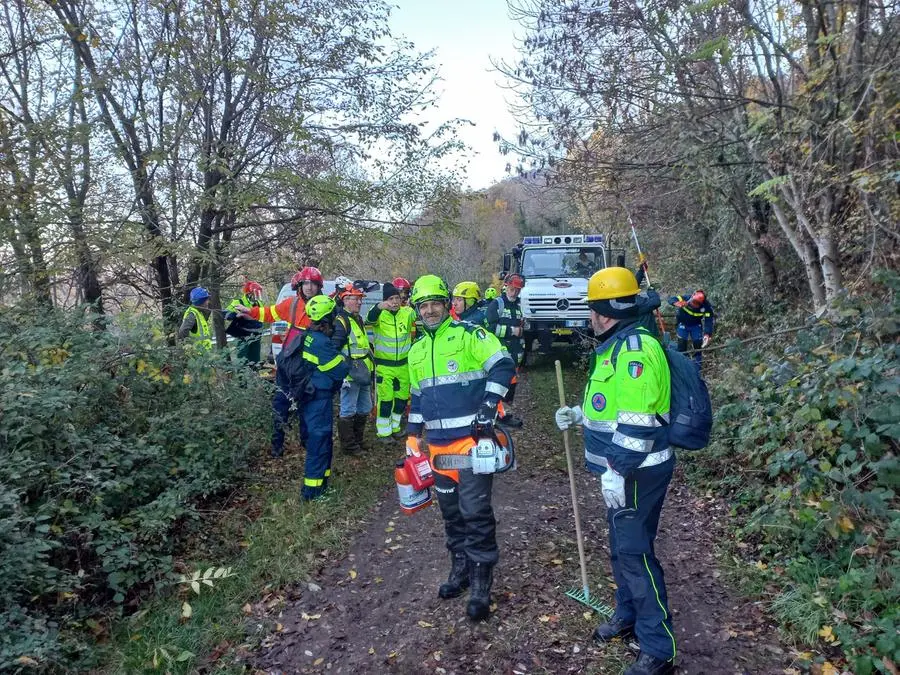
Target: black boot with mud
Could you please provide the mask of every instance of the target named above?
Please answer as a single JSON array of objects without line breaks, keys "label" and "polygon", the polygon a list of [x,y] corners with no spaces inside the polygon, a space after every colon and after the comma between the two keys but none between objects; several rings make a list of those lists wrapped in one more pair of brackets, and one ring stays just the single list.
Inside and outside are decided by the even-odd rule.
[{"label": "black boot with mud", "polygon": [[470,563],[470,578],[471,586],[469,600],[467,607],[467,616],[474,621],[481,621],[486,619],[490,612],[490,594],[493,578],[493,565],[485,563]]},{"label": "black boot with mud", "polygon": [[634,623],[626,621],[614,615],[608,622],[601,624],[594,630],[593,635],[594,640],[598,643],[604,643],[609,642],[615,638],[626,638],[634,636]]},{"label": "black boot with mud", "polygon": [[439,597],[443,599],[451,599],[459,596],[468,588],[470,583],[469,574],[469,566],[467,558],[464,553],[451,553],[451,569],[447,581],[440,586],[438,592]]},{"label": "black boot with mud", "polygon": [[645,653],[640,653],[634,664],[624,671],[624,675],[668,675],[675,672],[674,665],[672,661],[660,659]]},{"label": "black boot with mud", "polygon": [[358,414],[353,417],[353,431],[358,450],[364,452],[369,450],[369,448],[365,438],[365,431],[369,417],[368,414]]},{"label": "black boot with mud", "polygon": [[337,421],[338,436],[341,449],[344,453],[350,455],[355,454],[360,450],[354,430],[354,417],[339,417]]}]

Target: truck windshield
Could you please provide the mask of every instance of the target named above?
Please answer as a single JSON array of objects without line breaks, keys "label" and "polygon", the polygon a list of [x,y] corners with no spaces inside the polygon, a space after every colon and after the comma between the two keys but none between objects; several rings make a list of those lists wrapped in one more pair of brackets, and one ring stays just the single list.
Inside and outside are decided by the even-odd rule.
[{"label": "truck windshield", "polygon": [[589,278],[594,272],[603,267],[602,249],[598,248],[564,247],[526,249],[523,253],[522,262],[522,272],[526,279],[531,278],[580,277]]}]

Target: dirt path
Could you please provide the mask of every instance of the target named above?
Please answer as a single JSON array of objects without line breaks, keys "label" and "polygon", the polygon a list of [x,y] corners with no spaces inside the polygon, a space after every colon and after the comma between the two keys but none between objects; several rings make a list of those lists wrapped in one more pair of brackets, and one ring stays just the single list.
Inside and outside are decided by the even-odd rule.
[{"label": "dirt path", "polygon": [[[464,618],[465,597],[445,602],[436,597],[436,588],[445,577],[448,563],[438,507],[407,517],[400,513],[393,492],[375,506],[344,559],[324,562],[316,578],[296,590],[293,600],[269,620],[281,625],[246,660],[259,673],[618,673],[634,657],[629,645],[616,644],[601,650],[589,640],[598,617],[585,614],[585,608],[563,594],[578,583],[579,576],[568,485],[559,436],[531,421],[516,434],[521,469],[495,480],[494,497],[501,557],[495,576],[493,613],[487,624],[473,625]],[[726,518],[724,508],[714,500],[693,497],[677,476],[666,502],[657,546],[665,571],[679,644],[680,673],[782,673],[790,659],[756,607],[735,597],[723,585],[713,557],[714,539],[723,534],[710,524]],[[576,458],[580,502],[593,587],[610,603],[612,592],[607,562],[605,517],[598,486]],[[547,418],[549,370],[536,370],[521,383],[517,411],[532,420]]]}]

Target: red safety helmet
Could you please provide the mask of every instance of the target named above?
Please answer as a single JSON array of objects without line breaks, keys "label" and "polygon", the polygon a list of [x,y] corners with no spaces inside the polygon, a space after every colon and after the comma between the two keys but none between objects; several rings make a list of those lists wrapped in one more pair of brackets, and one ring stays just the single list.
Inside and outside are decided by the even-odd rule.
[{"label": "red safety helmet", "polygon": [[506,286],[520,289],[524,288],[525,282],[524,278],[517,274],[511,274],[505,279],[504,283]]},{"label": "red safety helmet", "polygon": [[292,290],[296,291],[304,281],[311,281],[317,283],[321,288],[324,284],[324,279],[319,269],[315,267],[308,266],[303,268],[297,273],[294,276],[291,281],[291,286]]},{"label": "red safety helmet", "polygon": [[263,292],[263,287],[257,282],[253,281],[246,281],[241,289],[243,294],[253,293],[259,297]]},{"label": "red safety helmet", "polygon": [[411,290],[411,283],[405,278],[401,277],[397,277],[391,282],[393,286],[399,290]]}]

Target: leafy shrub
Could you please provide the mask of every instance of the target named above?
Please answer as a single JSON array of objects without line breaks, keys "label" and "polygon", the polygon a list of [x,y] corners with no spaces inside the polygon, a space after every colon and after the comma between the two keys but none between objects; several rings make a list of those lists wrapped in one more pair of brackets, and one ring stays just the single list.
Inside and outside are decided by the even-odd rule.
[{"label": "leafy shrub", "polygon": [[161,332],[148,320],[122,318],[108,331],[93,330],[86,315],[13,307],[0,314],[0,554],[0,670],[18,665],[72,664],[86,647],[77,629],[99,628],[93,617],[105,605],[121,611],[141,591],[173,583],[174,531],[194,514],[195,503],[231,484],[246,466],[256,439],[269,423],[268,396],[260,379],[219,352],[208,354],[168,346]]},{"label": "leafy shrub", "polygon": [[900,438],[900,276],[884,273],[879,278],[888,291],[885,305],[846,300],[829,319],[812,323],[792,341],[782,339],[772,352],[733,350],[730,365],[717,375],[713,394],[718,403],[716,441],[705,452],[692,456],[693,473],[705,486],[727,493],[741,522],[738,538],[772,579],[773,611],[796,636],[808,643],[820,640],[832,651],[844,654],[859,674],[883,668],[884,659],[900,662],[900,523],[896,490],[900,476],[897,445]]}]

